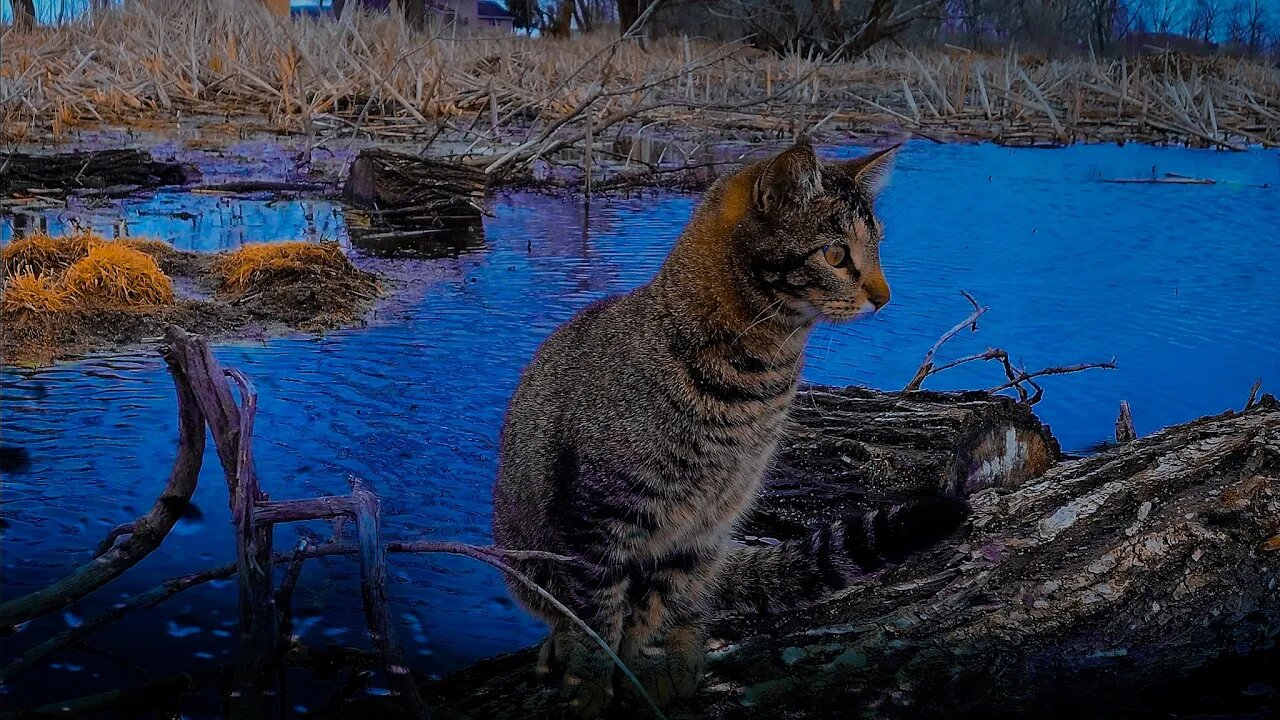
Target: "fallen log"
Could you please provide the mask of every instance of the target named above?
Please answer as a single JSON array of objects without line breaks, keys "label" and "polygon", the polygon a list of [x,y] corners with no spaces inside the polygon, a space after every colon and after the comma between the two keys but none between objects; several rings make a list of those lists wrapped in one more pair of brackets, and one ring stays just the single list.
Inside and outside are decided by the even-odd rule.
[{"label": "fallen log", "polygon": [[993,396],[983,392],[955,393],[928,392],[888,393],[862,388],[809,387],[802,390],[793,406],[791,420],[766,487],[764,498],[744,527],[744,534],[780,538],[800,536],[819,524],[845,516],[860,508],[943,492],[968,495],[990,486],[1016,487],[1050,469],[1061,453],[1056,439],[1027,406],[1005,396]]},{"label": "fallen log", "polygon": [[482,221],[487,183],[486,174],[471,166],[378,149],[365,149],[353,163],[342,190],[343,201],[366,213],[351,224],[351,242],[367,254],[382,257],[408,256],[419,257],[453,256],[477,244],[473,238],[479,233],[482,247]]},{"label": "fallen log", "polygon": [[112,188],[152,188],[190,183],[199,178],[199,171],[193,166],[175,162],[156,161],[147,151],[133,149],[118,149],[44,155],[10,152],[0,160],[0,196],[10,196],[35,191],[52,191],[67,193],[79,190],[98,190]]},{"label": "fallen log", "polygon": [[[714,634],[721,639],[701,694],[667,713],[671,718],[1020,717],[1034,714],[1103,717],[1119,708],[1132,709],[1183,682],[1185,674],[1221,661],[1272,662],[1280,619],[1280,403],[1266,395],[1246,411],[1196,420],[1081,460],[1063,463],[1018,487],[991,485],[972,494],[973,518],[956,537],[845,592],[780,617],[722,618]],[[429,699],[477,718],[559,718],[564,711],[554,692],[534,679],[532,650],[483,662],[425,688]]]},{"label": "fallen log", "polygon": [[403,227],[428,227],[441,220],[453,219],[482,218],[487,179],[481,170],[459,163],[454,163],[379,149],[364,149],[352,164],[342,192],[343,199],[354,206],[367,210],[375,210],[390,224]]}]

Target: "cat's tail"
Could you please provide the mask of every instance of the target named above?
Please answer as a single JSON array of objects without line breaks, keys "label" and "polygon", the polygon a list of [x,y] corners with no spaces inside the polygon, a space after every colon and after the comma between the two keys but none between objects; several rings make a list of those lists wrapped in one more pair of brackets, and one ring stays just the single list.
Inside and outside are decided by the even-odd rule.
[{"label": "cat's tail", "polygon": [[960,499],[939,496],[854,515],[822,527],[807,538],[773,545],[737,547],[727,558],[714,604],[719,609],[733,612],[754,613],[782,611],[811,603],[831,592],[849,587],[867,574],[938,542],[958,529],[969,513],[968,503]]}]

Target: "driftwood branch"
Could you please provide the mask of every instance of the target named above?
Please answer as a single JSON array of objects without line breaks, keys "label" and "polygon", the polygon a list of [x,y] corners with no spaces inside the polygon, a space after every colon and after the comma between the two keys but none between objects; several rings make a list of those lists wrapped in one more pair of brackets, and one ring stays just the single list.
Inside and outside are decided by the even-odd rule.
[{"label": "driftwood branch", "polygon": [[[993,394],[1009,389],[1015,390],[1021,402],[1033,406],[1043,397],[1043,388],[1034,380],[1040,377],[1073,373],[1091,369],[1116,369],[1116,360],[1046,368],[1032,372],[1014,366],[1007,351],[1000,348],[990,348],[983,352],[967,356],[938,365],[934,364],[934,356],[944,344],[968,327],[971,332],[978,332],[977,320],[990,309],[986,306],[981,306],[968,292],[960,291],[975,309],[964,321],[954,326],[940,337],[928,351],[913,377],[904,388],[904,392],[918,391],[927,378],[954,367],[976,361],[999,361],[1006,374],[1007,382],[986,390]],[[1027,387],[1031,388],[1032,392],[1028,392]]]},{"label": "driftwood branch", "polygon": [[203,365],[189,363],[189,358],[165,352],[165,359],[174,382],[176,392],[179,435],[177,455],[166,486],[149,512],[131,524],[127,536],[117,528],[107,535],[112,540],[108,549],[58,582],[46,588],[0,604],[0,633],[25,622],[63,609],[113,580],[138,563],[159,546],[186,509],[196,486],[205,448],[204,417],[192,387],[206,377]]},{"label": "driftwood branch", "polygon": [[989,306],[979,306],[976,300],[966,291],[961,291],[962,295],[973,305],[974,309],[973,313],[963,321],[952,328],[938,339],[925,355],[915,375],[903,390],[905,392],[919,390],[925,378],[941,370],[934,370],[933,358],[939,349],[949,340],[962,331],[965,327],[969,327],[971,332],[977,332],[978,328],[977,321],[982,315],[989,311]]},{"label": "driftwood branch", "polygon": [[354,515],[361,572],[361,589],[366,619],[374,645],[382,661],[383,667],[393,685],[397,687],[413,718],[417,719],[430,717],[430,712],[420,696],[410,670],[404,663],[402,651],[394,629],[386,586],[385,550],[381,540],[381,523],[378,498],[357,478],[351,477],[350,481],[352,489],[352,508]]}]

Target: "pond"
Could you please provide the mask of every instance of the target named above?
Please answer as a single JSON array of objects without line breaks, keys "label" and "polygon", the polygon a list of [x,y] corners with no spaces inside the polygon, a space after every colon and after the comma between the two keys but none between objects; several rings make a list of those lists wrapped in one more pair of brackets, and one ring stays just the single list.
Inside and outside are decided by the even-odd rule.
[{"label": "pond", "polygon": [[[819,329],[811,342],[805,378],[815,382],[901,388],[933,341],[970,312],[961,289],[991,307],[977,335],[961,334],[942,353],[948,359],[1000,345],[1030,368],[1116,358],[1120,369],[1045,379],[1046,399],[1036,408],[1068,450],[1084,451],[1110,436],[1119,400],[1130,401],[1139,433],[1242,405],[1256,378],[1274,393],[1280,376],[1280,305],[1274,270],[1280,266],[1280,160],[1274,152],[1232,154],[1169,148],[1081,146],[1052,151],[909,143],[880,207],[888,232],[882,254],[895,299],[879,316],[861,324]],[[487,542],[498,427],[520,371],[546,334],[592,300],[637,286],[652,274],[694,206],[695,198],[660,194],[598,200],[587,213],[579,200],[515,193],[497,198],[475,251],[414,265],[434,279],[421,296],[377,315],[366,328],[215,348],[220,361],[249,373],[261,393],[256,446],[264,489],[276,499],[345,492],[349,473],[368,480],[382,498],[387,531],[392,538]],[[25,450],[30,461],[5,467],[3,481],[3,595],[9,599],[51,582],[85,560],[106,531],[149,507],[170,469],[176,440],[173,388],[158,356],[147,353],[96,357],[41,370],[3,370],[3,444]],[[14,706],[141,683],[140,670],[196,669],[227,661],[234,649],[234,585],[203,586],[109,628],[93,641],[100,654],[70,651],[5,690]],[[393,608],[413,666],[436,674],[537,641],[543,629],[511,603],[496,572],[461,558],[398,556],[391,559]],[[125,220],[133,234],[154,234],[200,250],[306,234],[346,239],[340,210],[327,203],[244,200],[183,208],[199,217],[174,220],[169,210],[183,199],[161,196],[125,205]],[[5,642],[5,655],[166,578],[232,560],[225,487],[210,449],[190,515],[145,563],[67,613],[34,624]],[[351,559],[308,562],[294,600],[298,633],[308,643],[364,644],[357,566]],[[937,376],[926,388],[990,387],[1004,379],[998,367],[974,364]],[[1214,178],[1216,185],[1109,184],[1100,179],[1148,177],[1154,172]],[[118,218],[99,208],[83,221],[109,230]],[[278,530],[277,547],[290,547],[299,528]]]}]

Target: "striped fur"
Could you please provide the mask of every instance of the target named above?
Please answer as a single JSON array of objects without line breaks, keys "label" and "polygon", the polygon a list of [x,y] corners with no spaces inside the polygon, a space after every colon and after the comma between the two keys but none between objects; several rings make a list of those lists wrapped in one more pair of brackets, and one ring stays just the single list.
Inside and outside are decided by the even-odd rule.
[{"label": "striped fur", "polygon": [[[635,669],[658,700],[694,691],[703,654],[700,620],[720,589],[737,585],[725,568],[757,582],[758,592],[767,594],[764,567],[783,569],[782,560],[829,575],[828,588],[850,580],[859,570],[829,552],[835,533],[815,545],[731,554],[729,539],[734,526],[753,503],[795,392],[809,330],[820,320],[846,320],[870,313],[889,300],[889,289],[879,265],[880,226],[872,212],[872,191],[880,185],[891,153],[882,152],[842,164],[822,164],[808,145],[800,145],[772,159],[749,166],[712,187],[652,282],[628,294],[593,304],[551,335],[526,370],[509,407],[501,438],[499,475],[495,490],[495,539],[503,547],[552,551],[582,558],[580,566],[525,561],[520,567],[588,622]],[[513,583],[512,593],[553,628],[540,665],[564,669],[562,686],[578,716],[593,717],[609,705],[613,687],[610,661],[538,596]]]},{"label": "striped fur", "polygon": [[965,501],[949,498],[918,500],[909,504],[864,512],[819,528],[809,538],[777,544],[739,547],[729,554],[722,573],[724,580],[713,597],[717,609],[749,614],[779,612],[805,605],[829,593],[849,587],[863,576],[935,543],[955,531],[968,513]]}]

